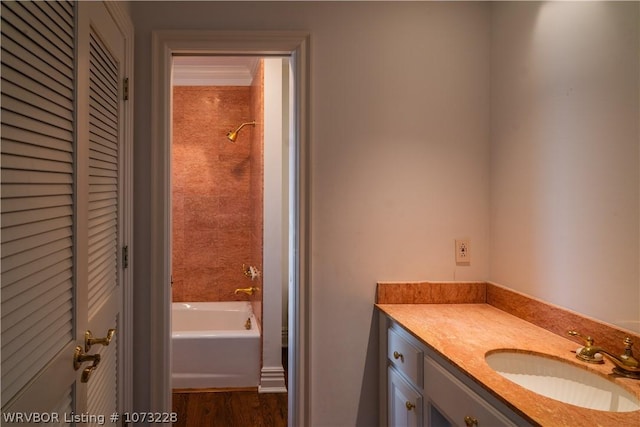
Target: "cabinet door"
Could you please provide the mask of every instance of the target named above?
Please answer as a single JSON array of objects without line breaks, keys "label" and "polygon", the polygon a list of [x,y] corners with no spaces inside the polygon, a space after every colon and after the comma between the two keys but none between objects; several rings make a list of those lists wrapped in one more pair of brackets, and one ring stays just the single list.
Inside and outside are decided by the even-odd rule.
[{"label": "cabinet door", "polygon": [[422,397],[394,368],[388,367],[388,425],[391,427],[421,427],[423,424],[422,407]]}]

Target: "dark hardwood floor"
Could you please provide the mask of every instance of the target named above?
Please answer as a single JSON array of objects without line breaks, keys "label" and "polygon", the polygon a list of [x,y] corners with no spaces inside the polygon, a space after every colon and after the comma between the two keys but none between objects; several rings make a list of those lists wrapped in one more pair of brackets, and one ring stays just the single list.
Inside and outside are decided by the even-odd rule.
[{"label": "dark hardwood floor", "polygon": [[[173,393],[172,409],[177,415],[177,422],[172,425],[179,427],[287,427],[288,406],[287,393],[258,393],[256,388],[251,390],[198,391],[178,392]],[[283,349],[283,366],[285,370],[285,378],[288,377],[288,363],[286,349]]]},{"label": "dark hardwood floor", "polygon": [[287,393],[258,393],[256,389],[251,391],[228,391],[173,393],[173,411],[177,413],[177,421],[173,426],[198,427],[202,426],[223,427],[287,427]]}]

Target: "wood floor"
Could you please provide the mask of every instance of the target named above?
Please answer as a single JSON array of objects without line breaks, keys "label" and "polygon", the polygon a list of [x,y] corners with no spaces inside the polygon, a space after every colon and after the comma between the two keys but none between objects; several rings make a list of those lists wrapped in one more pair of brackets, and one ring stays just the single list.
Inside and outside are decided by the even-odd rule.
[{"label": "wood floor", "polygon": [[[173,393],[172,411],[177,413],[177,422],[172,425],[179,427],[287,427],[288,393],[259,393],[255,390],[228,390],[224,391],[178,392]],[[287,349],[283,348],[282,359],[285,372],[285,384],[288,384],[288,368]]]},{"label": "wood floor", "polygon": [[221,427],[287,427],[287,393],[258,393],[256,389],[251,391],[196,392],[180,393],[173,393],[173,411],[177,413],[177,421],[173,426],[198,427],[202,426]]}]

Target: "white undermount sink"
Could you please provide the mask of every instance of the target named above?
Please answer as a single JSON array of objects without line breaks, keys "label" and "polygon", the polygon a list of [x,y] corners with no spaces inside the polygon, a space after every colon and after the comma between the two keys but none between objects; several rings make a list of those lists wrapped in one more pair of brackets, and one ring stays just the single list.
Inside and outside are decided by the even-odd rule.
[{"label": "white undermount sink", "polygon": [[486,361],[490,367],[507,379],[529,390],[539,394],[562,402],[589,409],[613,412],[628,412],[640,410],[640,400],[634,396],[631,392],[603,376],[582,366],[539,353],[524,352],[510,349],[501,349],[488,352],[485,356]]}]

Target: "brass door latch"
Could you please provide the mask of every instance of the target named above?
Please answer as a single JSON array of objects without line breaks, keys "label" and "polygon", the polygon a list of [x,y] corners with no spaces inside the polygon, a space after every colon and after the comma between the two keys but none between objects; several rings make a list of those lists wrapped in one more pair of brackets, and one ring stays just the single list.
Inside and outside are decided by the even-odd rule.
[{"label": "brass door latch", "polygon": [[75,370],[80,369],[81,365],[86,362],[92,362],[92,365],[83,369],[81,379],[81,383],[87,383],[92,374],[97,368],[101,360],[101,355],[97,353],[95,354],[88,354],[88,353],[93,345],[101,345],[108,346],[116,333],[116,329],[109,329],[106,336],[102,338],[95,338],[89,330],[85,331],[84,349],[80,346],[76,346],[73,357],[73,365]]},{"label": "brass door latch", "polygon": [[100,354],[88,354],[84,352],[81,346],[77,346],[74,351],[73,364],[74,362],[74,369],[78,370],[84,362],[93,362],[92,365],[84,369],[82,373],[81,380],[82,383],[87,383],[90,377],[93,372],[97,367],[101,359]]},{"label": "brass door latch", "polygon": [[100,338],[94,338],[90,330],[85,331],[85,352],[88,352],[93,345],[101,345],[108,346],[116,332],[116,329],[109,329],[106,337]]}]

